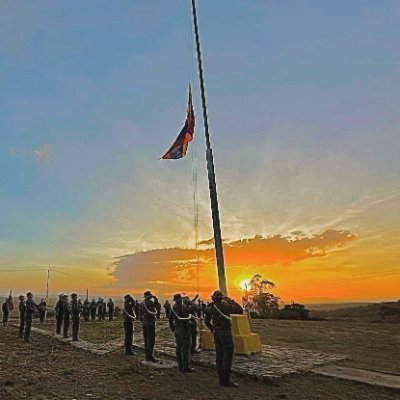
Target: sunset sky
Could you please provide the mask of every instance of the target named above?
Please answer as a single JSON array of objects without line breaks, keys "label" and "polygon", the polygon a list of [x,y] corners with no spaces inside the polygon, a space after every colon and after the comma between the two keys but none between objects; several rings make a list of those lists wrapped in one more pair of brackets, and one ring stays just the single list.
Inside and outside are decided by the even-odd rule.
[{"label": "sunset sky", "polygon": [[[45,293],[47,266],[51,266],[50,293],[74,291],[116,296],[131,293],[138,297],[148,288],[164,299],[176,292],[201,293],[205,299],[217,287],[210,205],[205,161],[205,144],[189,0],[28,2],[0,1],[0,291]],[[400,2],[393,0],[286,1],[198,0],[198,11],[205,73],[210,130],[214,154],[229,294],[240,297],[239,283],[257,273],[276,283],[275,294],[287,302],[292,300],[306,302],[391,300],[400,299]],[[159,160],[184,124],[188,81],[192,81],[196,123],[195,137],[184,160]],[[196,166],[198,171],[199,245],[196,252],[192,176]]]}]

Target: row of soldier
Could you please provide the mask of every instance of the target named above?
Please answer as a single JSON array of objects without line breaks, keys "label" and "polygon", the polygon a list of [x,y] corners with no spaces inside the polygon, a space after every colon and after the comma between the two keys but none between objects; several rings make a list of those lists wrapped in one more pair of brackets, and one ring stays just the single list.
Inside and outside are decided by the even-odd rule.
[{"label": "row of soldier", "polygon": [[[194,371],[191,365],[190,354],[197,352],[197,320],[203,316],[206,326],[213,332],[216,351],[216,361],[219,383],[224,386],[237,386],[230,380],[230,376],[233,354],[233,343],[230,314],[243,314],[243,308],[233,300],[225,296],[221,291],[216,290],[211,297],[212,302],[203,307],[203,303],[198,300],[198,296],[191,300],[179,293],[175,294],[173,298],[174,305],[166,301],[164,305],[170,328],[174,335],[176,347],[176,358],[179,372],[190,373]],[[149,362],[158,362],[154,356],[154,350],[156,335],[156,320],[160,318],[161,305],[158,299],[149,291],[145,291],[141,304],[130,295],[124,297],[123,319],[125,355],[133,355],[133,342],[134,322],[139,319],[142,325],[145,353],[145,360]],[[61,334],[61,329],[64,337],[68,337],[69,324],[72,320],[72,341],[79,341],[80,315],[89,320],[87,311],[92,309],[87,305],[94,303],[87,300],[82,304],[76,293],[72,293],[70,302],[67,295],[61,293],[55,308],[56,314],[56,334]],[[29,343],[33,316],[40,306],[34,302],[32,293],[28,291],[26,301],[24,296],[19,296],[19,312],[20,316],[19,335],[25,341]],[[96,305],[100,319],[103,319],[104,301],[100,298]],[[115,306],[110,298],[107,304],[109,319],[112,320]],[[8,311],[13,308],[11,293],[7,301]],[[3,324],[5,310],[2,306],[3,312]]]},{"label": "row of soldier", "polygon": [[[208,303],[204,311],[204,323],[213,333],[216,352],[216,366],[220,385],[228,387],[234,387],[238,385],[230,379],[234,348],[230,314],[243,314],[243,309],[238,303],[224,295],[220,290],[216,290],[211,297],[212,302]],[[197,351],[197,321],[200,317],[199,312],[199,302],[196,306],[197,295],[192,301],[188,297],[178,293],[173,296],[173,304],[166,307],[166,314],[168,318],[170,328],[174,335],[178,371],[191,374],[194,370],[191,366],[191,354]],[[145,361],[156,362],[153,354],[155,342],[156,320],[160,318],[160,312],[161,306],[157,298],[149,291],[145,291],[139,310],[140,319],[142,323],[145,353]],[[125,338],[124,343],[125,355],[133,355],[132,347],[133,341],[134,322],[137,318],[135,310],[135,300],[129,294],[124,297],[124,310],[123,308]]]}]

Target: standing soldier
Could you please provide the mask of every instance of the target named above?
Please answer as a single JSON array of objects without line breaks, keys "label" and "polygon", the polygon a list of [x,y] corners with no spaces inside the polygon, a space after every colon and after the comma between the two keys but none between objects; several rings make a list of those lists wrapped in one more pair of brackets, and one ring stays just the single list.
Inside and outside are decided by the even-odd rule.
[{"label": "standing soldier", "polygon": [[134,320],[136,319],[135,306],[135,302],[133,298],[128,294],[124,296],[124,306],[123,311],[124,325],[123,323],[124,329],[124,347],[126,356],[131,356],[135,354],[132,350],[133,341],[134,325]]},{"label": "standing soldier", "polygon": [[175,304],[171,307],[170,312],[169,323],[171,331],[174,333],[176,346],[176,356],[179,371],[187,373],[190,373],[194,371],[190,366],[190,353],[192,337],[190,324],[192,318],[191,313],[193,310],[191,305],[183,302],[181,294],[175,294],[173,298]]},{"label": "standing soldier", "polygon": [[31,329],[32,325],[33,315],[37,307],[33,300],[33,296],[32,292],[28,292],[27,295],[25,318],[24,340],[26,342],[30,342],[31,340],[30,336],[31,334]]},{"label": "standing soldier", "polygon": [[97,313],[98,321],[102,321],[103,309],[102,303],[103,305],[103,299],[100,297],[98,297],[98,300],[96,305],[97,307]]},{"label": "standing soldier", "polygon": [[233,355],[234,347],[232,335],[230,314],[242,314],[243,310],[241,306],[233,300],[225,296],[220,290],[216,290],[211,297],[212,301],[207,308],[206,312],[205,323],[208,328],[213,332],[216,351],[216,365],[219,378],[219,382],[222,386],[233,387],[238,387],[237,383],[231,381],[230,378]]},{"label": "standing soldier", "polygon": [[82,314],[84,318],[84,319],[87,323],[89,321],[90,311],[90,303],[87,297],[84,301],[83,305]]},{"label": "standing soldier", "polygon": [[80,315],[82,311],[82,306],[81,301],[77,299],[77,294],[72,292],[71,297],[71,302],[70,307],[71,311],[72,327],[72,340],[75,341],[79,341],[79,333],[80,319]]},{"label": "standing soldier", "polygon": [[109,321],[111,321],[113,320],[114,312],[115,305],[112,299],[113,298],[109,298],[109,300],[107,304],[108,309],[108,313]]},{"label": "standing soldier", "polygon": [[71,311],[70,304],[68,300],[68,296],[64,294],[62,297],[63,315],[63,335],[64,339],[69,337],[68,333],[70,321],[70,317]]},{"label": "standing soldier", "polygon": [[96,317],[96,311],[97,307],[95,299],[92,299],[91,303],[90,304],[90,308],[91,320],[94,321],[95,321]]},{"label": "standing soldier", "polygon": [[60,335],[61,333],[61,329],[63,321],[64,314],[63,313],[63,298],[64,294],[62,293],[61,292],[58,296],[59,299],[58,300],[55,307],[56,321],[56,334]]},{"label": "standing soldier", "polygon": [[3,326],[7,326],[10,313],[13,310],[14,306],[12,296],[12,290],[11,290],[8,297],[5,300],[2,306],[3,318]]},{"label": "standing soldier", "polygon": [[106,311],[107,305],[104,299],[102,299],[102,310],[101,308],[102,319],[104,322],[106,315]]},{"label": "standing soldier", "polygon": [[39,303],[38,307],[40,322],[41,323],[43,324],[44,322],[46,312],[46,308],[47,304],[44,298],[42,298],[40,303]]},{"label": "standing soldier", "polygon": [[163,306],[163,307],[165,311],[166,318],[169,319],[170,317],[170,313],[171,305],[169,301],[167,300],[166,300]]},{"label": "standing soldier", "polygon": [[185,304],[191,309],[192,313],[192,317],[189,324],[191,335],[191,344],[190,353],[193,354],[198,353],[197,346],[197,339],[198,333],[197,326],[197,322],[195,317],[197,313],[197,309],[196,300],[197,300],[199,296],[198,293],[192,301],[188,296],[185,296],[183,300],[184,300]]},{"label": "standing soldier", "polygon": [[25,317],[26,309],[25,298],[22,294],[18,297],[19,299],[19,338],[23,338],[24,329],[25,323]]},{"label": "standing soldier", "polygon": [[8,299],[7,297],[4,301],[4,302],[2,305],[2,315],[3,317],[2,322],[3,326],[7,326],[8,325],[8,321],[10,312],[8,303]]},{"label": "standing soldier", "polygon": [[143,333],[145,349],[145,360],[152,362],[157,362],[158,360],[154,358],[153,351],[154,353],[155,337],[155,320],[160,318],[161,305],[156,297],[149,291],[144,292],[144,299],[140,306],[140,318],[142,322]]}]

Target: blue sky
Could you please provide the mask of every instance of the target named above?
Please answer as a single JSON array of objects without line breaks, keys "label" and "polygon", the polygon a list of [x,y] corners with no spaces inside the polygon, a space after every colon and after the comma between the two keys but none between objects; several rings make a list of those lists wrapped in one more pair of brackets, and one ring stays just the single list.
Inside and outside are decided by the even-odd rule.
[{"label": "blue sky", "polygon": [[[212,236],[204,159],[204,144],[190,15],[189,0],[150,1],[20,2],[2,1],[0,10],[0,268],[55,264],[67,268],[93,268],[102,272],[115,258],[132,252],[172,246],[191,246],[193,242],[193,222],[191,173],[194,153],[199,167],[200,235],[203,240]],[[389,235],[386,242],[394,261],[400,252],[390,247],[400,220],[395,211],[399,201],[399,127],[400,4],[396,1],[222,1],[200,0],[198,4],[211,132],[214,150],[224,237],[235,240],[256,235],[286,234],[297,229],[313,235],[327,228],[348,229],[358,235]],[[196,137],[187,158],[176,163],[157,160],[174,139],[184,119],[188,79],[193,80],[197,125]]]}]

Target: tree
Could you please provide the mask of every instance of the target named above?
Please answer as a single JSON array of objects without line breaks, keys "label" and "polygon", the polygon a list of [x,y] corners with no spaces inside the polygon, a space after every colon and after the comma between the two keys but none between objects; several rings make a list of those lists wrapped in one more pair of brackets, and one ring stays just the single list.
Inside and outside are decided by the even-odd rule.
[{"label": "tree", "polygon": [[273,316],[279,309],[279,298],[270,292],[275,286],[274,282],[262,278],[261,274],[256,274],[250,279],[248,290],[246,290],[246,294],[243,298],[243,302],[247,310],[251,313],[256,313],[262,318],[269,318]]}]

